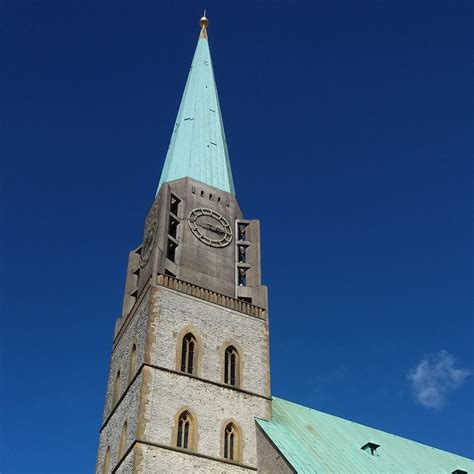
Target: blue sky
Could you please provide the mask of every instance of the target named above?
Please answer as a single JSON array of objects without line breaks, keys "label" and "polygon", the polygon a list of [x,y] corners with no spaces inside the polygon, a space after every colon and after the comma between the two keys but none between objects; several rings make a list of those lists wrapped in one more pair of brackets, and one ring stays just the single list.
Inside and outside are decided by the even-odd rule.
[{"label": "blue sky", "polygon": [[472,304],[472,152],[473,102],[472,79],[473,9],[471,1],[323,2],[178,2],[6,1],[0,3],[0,45],[2,57],[0,125],[2,256],[1,401],[3,425],[0,470],[6,473],[81,473],[93,471],[102,412],[114,321],[120,313],[128,251],[141,243],[144,216],[153,198],[198,35],[198,20],[204,7],[208,9],[210,42],[238,198],[247,217],[262,219],[263,277],[270,294],[272,387],[275,395],[443,449],[474,458],[474,368]]}]

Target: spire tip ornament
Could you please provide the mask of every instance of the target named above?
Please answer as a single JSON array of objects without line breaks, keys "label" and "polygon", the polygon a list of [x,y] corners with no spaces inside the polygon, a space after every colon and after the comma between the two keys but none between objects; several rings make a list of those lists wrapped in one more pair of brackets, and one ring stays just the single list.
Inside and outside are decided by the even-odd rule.
[{"label": "spire tip ornament", "polygon": [[207,39],[207,28],[209,23],[207,18],[206,15],[206,10],[204,10],[204,13],[200,20],[201,31],[200,34],[199,38],[202,39]]}]

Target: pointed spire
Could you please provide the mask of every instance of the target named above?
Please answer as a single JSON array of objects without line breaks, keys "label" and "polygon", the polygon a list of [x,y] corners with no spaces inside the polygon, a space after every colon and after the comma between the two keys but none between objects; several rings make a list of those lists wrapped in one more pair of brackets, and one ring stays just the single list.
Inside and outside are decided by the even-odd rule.
[{"label": "pointed spire", "polygon": [[186,177],[189,177],[234,195],[235,193],[228,152],[211,59],[207,34],[208,21],[205,15],[200,20],[201,29],[197,45],[181,102],[157,191],[159,191],[163,183]]}]

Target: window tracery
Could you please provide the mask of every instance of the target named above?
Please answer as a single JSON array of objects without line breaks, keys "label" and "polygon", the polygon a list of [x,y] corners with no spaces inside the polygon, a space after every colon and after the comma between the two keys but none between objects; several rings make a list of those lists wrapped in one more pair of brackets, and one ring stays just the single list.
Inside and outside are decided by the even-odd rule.
[{"label": "window tracery", "polygon": [[224,365],[224,383],[230,385],[235,386],[239,386],[239,356],[237,351],[234,346],[230,346],[225,350]]},{"label": "window tracery", "polygon": [[195,338],[190,332],[184,336],[182,341],[181,362],[181,371],[192,375],[195,374],[195,367],[197,343]]},{"label": "window tracery", "polygon": [[240,441],[239,436],[239,431],[234,423],[231,422],[226,425],[224,432],[223,449],[223,455],[224,459],[235,461],[239,461],[239,445]]},{"label": "window tracery", "polygon": [[186,409],[179,417],[178,421],[176,445],[181,448],[186,449],[193,449],[193,441],[194,431],[193,420],[191,414]]}]

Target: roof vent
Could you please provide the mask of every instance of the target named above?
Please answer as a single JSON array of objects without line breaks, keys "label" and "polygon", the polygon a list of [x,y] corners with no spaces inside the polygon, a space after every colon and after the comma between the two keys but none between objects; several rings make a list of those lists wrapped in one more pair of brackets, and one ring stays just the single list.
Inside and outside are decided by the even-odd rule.
[{"label": "roof vent", "polygon": [[361,449],[369,453],[374,456],[377,455],[377,448],[379,448],[381,446],[375,443],[369,442],[363,446],[362,447]]}]

